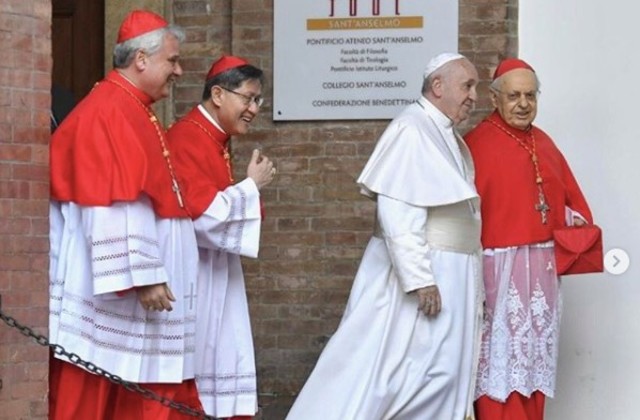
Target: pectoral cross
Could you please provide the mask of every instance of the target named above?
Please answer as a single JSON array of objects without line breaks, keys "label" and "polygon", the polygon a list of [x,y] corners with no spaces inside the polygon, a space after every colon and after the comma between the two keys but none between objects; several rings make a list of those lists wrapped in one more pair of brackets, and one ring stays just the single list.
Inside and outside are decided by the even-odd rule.
[{"label": "pectoral cross", "polygon": [[535,209],[541,213],[542,224],[547,224],[547,214],[546,214],[550,209],[550,208],[547,204],[543,193],[541,191],[539,194],[539,200],[538,204],[535,205]]},{"label": "pectoral cross", "polygon": [[173,191],[176,195],[178,201],[181,208],[184,208],[184,205],[183,200],[181,194],[180,188],[175,178],[173,178],[172,181],[172,189]]}]

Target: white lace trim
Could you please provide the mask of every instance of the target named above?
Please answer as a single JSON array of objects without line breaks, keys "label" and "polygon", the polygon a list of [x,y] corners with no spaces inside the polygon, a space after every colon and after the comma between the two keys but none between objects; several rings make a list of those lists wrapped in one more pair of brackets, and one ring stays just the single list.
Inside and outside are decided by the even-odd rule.
[{"label": "white lace trim", "polygon": [[562,305],[559,280],[556,274],[553,247],[539,245],[508,248],[484,254],[484,272],[487,297],[476,392],[476,398],[485,395],[503,402],[511,392],[516,391],[527,397],[537,390],[550,397],[554,395],[558,350],[559,326]]}]

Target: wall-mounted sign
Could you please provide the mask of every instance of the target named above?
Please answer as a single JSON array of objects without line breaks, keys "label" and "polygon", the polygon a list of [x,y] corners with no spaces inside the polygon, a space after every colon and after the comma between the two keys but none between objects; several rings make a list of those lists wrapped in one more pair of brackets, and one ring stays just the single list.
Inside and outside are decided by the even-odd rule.
[{"label": "wall-mounted sign", "polygon": [[458,1],[453,0],[274,0],[274,75],[273,120],[391,119],[404,107],[419,98],[422,82],[422,74],[429,59],[440,52],[458,50]]}]

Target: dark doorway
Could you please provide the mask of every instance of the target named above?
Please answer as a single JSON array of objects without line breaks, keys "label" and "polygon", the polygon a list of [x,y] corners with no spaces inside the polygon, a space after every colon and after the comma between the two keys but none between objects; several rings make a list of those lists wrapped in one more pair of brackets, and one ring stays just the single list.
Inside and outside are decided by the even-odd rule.
[{"label": "dark doorway", "polygon": [[52,0],[53,9],[52,30],[52,48],[53,62],[52,81],[53,85],[71,92],[77,102],[83,98],[91,89],[95,83],[104,77],[104,39],[105,11],[104,0]]}]

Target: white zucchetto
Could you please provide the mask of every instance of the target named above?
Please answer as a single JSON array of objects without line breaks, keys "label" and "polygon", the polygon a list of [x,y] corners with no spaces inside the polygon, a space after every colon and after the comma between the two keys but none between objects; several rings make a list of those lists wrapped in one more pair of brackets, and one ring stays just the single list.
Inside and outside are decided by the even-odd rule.
[{"label": "white zucchetto", "polygon": [[424,72],[423,77],[425,79],[434,72],[448,62],[453,61],[459,59],[466,58],[462,54],[456,53],[444,52],[432,58],[429,62]]}]

